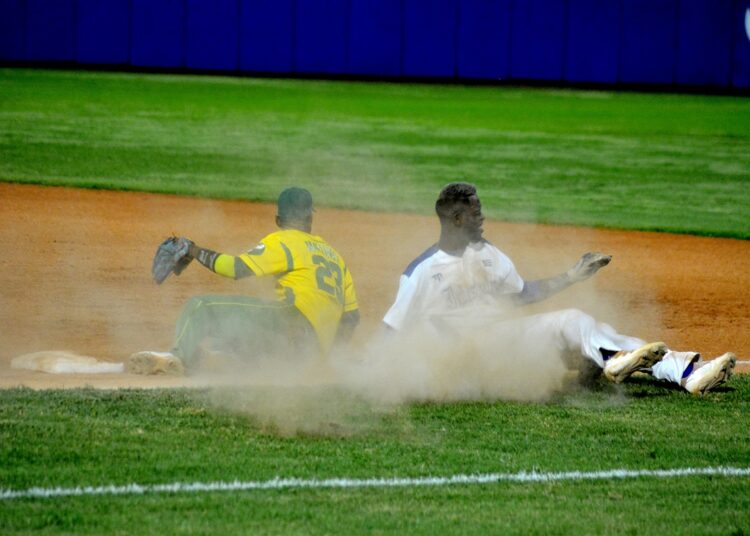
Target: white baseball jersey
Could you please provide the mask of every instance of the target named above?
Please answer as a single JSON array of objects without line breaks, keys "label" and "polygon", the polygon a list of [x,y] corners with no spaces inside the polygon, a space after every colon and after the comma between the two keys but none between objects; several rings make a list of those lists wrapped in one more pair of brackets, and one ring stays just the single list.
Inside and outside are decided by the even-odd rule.
[{"label": "white baseball jersey", "polygon": [[497,318],[499,312],[508,310],[511,305],[507,298],[522,291],[524,282],[510,259],[490,243],[484,240],[468,246],[461,256],[453,256],[433,246],[413,261],[402,274],[396,299],[384,318],[384,322],[394,329],[399,330],[426,322],[431,323],[440,330],[446,320],[471,319],[475,322],[480,317]]},{"label": "white baseball jersey", "polygon": [[[610,326],[577,309],[568,309],[529,316],[508,315],[509,310],[515,306],[508,298],[523,291],[524,282],[510,259],[486,240],[468,246],[461,256],[453,256],[433,246],[413,261],[402,274],[396,300],[382,320],[397,331],[424,328],[438,336],[462,332],[461,327],[488,332],[496,343],[493,348],[502,348],[504,341],[517,341],[512,347],[524,347],[532,349],[524,358],[534,355],[539,349],[576,350],[603,368],[604,362],[600,349],[604,348],[612,351],[633,350],[645,344],[643,340],[618,333]],[[653,377],[679,384],[685,370],[696,357],[696,352],[670,352],[652,368]]]}]

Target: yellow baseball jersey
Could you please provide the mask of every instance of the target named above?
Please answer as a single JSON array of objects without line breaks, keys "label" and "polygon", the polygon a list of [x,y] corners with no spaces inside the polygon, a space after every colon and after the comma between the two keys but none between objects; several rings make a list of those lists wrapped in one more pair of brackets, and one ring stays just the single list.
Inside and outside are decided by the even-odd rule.
[{"label": "yellow baseball jersey", "polygon": [[283,229],[267,236],[252,250],[238,256],[256,276],[277,275],[277,292],[280,299],[293,303],[314,328],[323,351],[329,351],[334,341],[342,314],[359,309],[352,277],[342,257],[323,238],[295,229]]}]

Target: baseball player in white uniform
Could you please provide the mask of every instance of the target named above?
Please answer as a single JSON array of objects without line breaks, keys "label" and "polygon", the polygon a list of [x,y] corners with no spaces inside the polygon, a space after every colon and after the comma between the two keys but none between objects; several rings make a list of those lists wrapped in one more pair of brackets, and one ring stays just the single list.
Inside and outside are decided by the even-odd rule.
[{"label": "baseball player in white uniform", "polygon": [[620,383],[636,371],[649,371],[655,378],[678,384],[693,394],[702,394],[723,383],[731,376],[736,360],[734,354],[728,353],[707,362],[700,361],[700,353],[672,351],[662,342],[649,343],[637,338],[620,334],[612,327],[579,310],[569,309],[548,313],[518,317],[517,306],[542,300],[575,283],[586,280],[609,262],[611,257],[597,253],[587,253],[567,272],[552,278],[525,282],[509,258],[482,237],[484,219],[475,186],[467,183],[450,183],[442,189],[435,205],[441,226],[440,240],[414,260],[402,274],[396,299],[383,320],[388,328],[401,332],[420,330],[441,337],[489,331],[523,339],[525,346],[551,344],[560,354],[573,352],[591,361],[611,381]]}]

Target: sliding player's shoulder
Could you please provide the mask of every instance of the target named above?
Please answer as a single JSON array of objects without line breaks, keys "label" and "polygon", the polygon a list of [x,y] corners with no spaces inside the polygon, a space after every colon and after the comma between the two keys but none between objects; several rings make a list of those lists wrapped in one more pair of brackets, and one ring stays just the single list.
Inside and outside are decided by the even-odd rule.
[{"label": "sliding player's shoulder", "polygon": [[431,263],[436,257],[440,250],[436,245],[432,245],[413,260],[407,267],[402,274],[402,278],[404,277],[408,278],[412,276],[414,272],[423,269],[431,264]]}]

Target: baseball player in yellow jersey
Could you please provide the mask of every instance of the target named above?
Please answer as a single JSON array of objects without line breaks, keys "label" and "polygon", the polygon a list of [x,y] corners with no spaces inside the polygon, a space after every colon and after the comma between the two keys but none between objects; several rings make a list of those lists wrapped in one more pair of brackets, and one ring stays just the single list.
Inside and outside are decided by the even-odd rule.
[{"label": "baseball player in yellow jersey", "polygon": [[171,352],[138,352],[130,357],[126,369],[136,373],[181,372],[183,367],[194,368],[200,359],[202,342],[209,336],[225,351],[241,356],[256,356],[302,354],[328,354],[335,342],[348,340],[359,321],[358,305],[352,277],[341,255],[322,238],[311,234],[313,211],[312,196],[307,189],[293,187],[282,191],[278,199],[276,223],[280,230],[268,235],[253,249],[237,256],[216,252],[190,242],[189,255],[216,274],[236,279],[252,276],[275,275],[278,300],[271,302],[248,296],[196,296],[187,302],[177,323],[174,346]]}]

